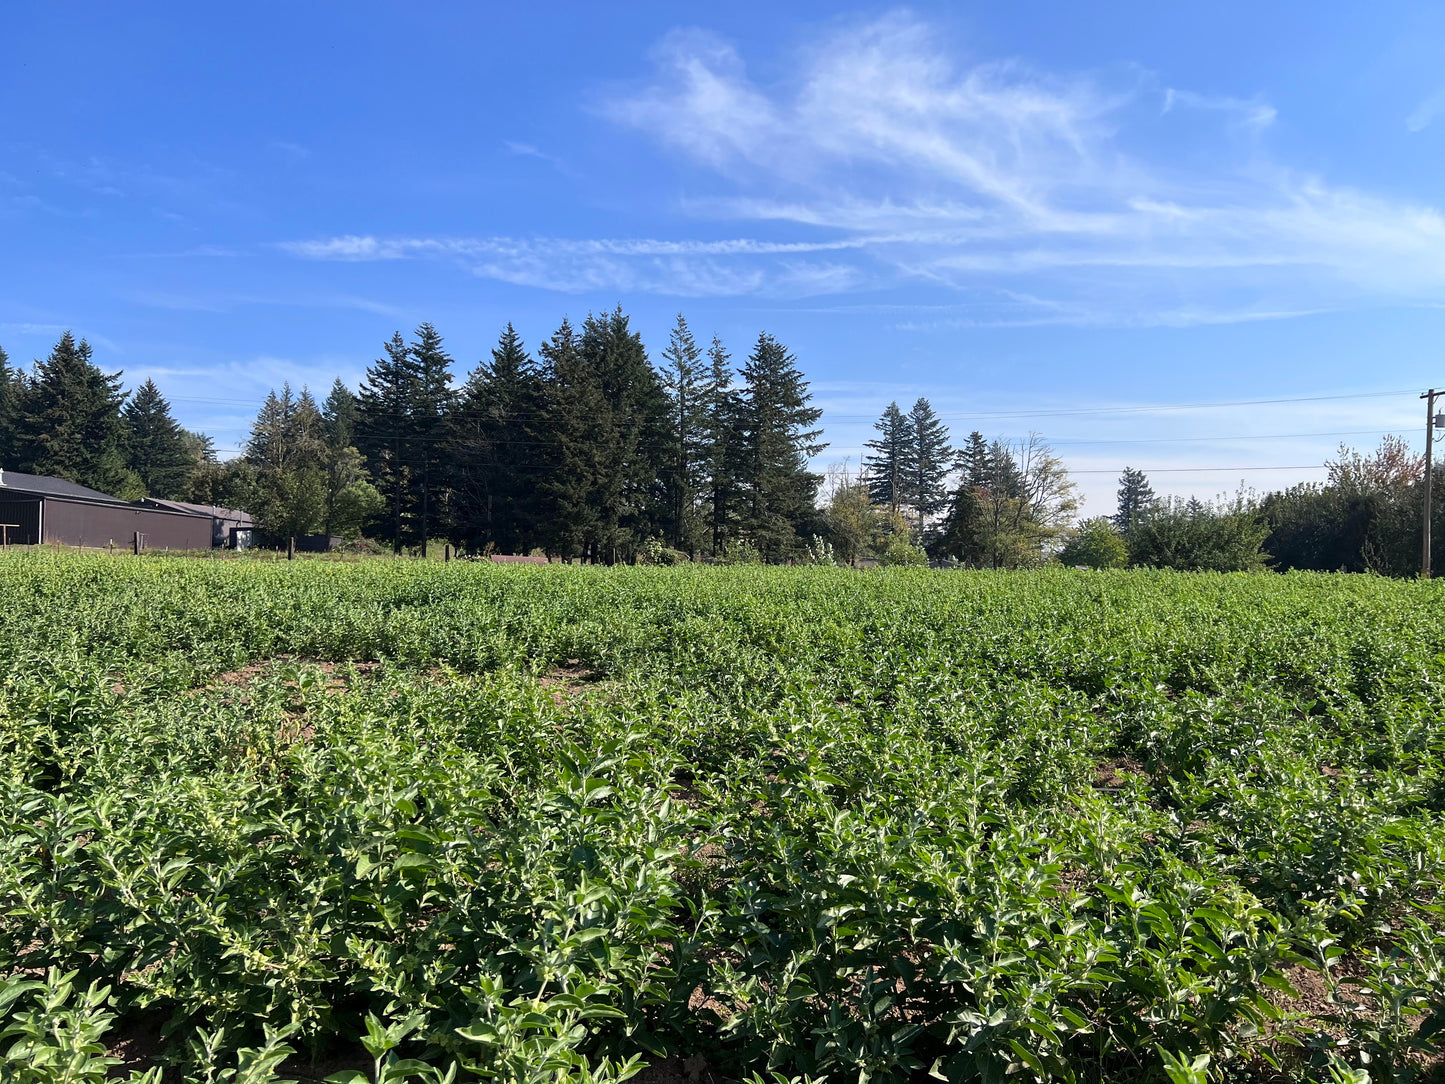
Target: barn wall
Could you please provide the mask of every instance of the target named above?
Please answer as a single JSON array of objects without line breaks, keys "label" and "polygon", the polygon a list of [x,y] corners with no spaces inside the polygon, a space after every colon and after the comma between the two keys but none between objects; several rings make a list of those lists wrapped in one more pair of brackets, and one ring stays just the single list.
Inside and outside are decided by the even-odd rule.
[{"label": "barn wall", "polygon": [[5,531],[9,544],[33,545],[39,541],[40,523],[40,502],[38,498],[6,497],[0,499],[0,523],[12,525]]},{"label": "barn wall", "polygon": [[159,511],[138,506],[103,505],[46,498],[44,513],[44,541],[71,545],[104,546],[113,541],[118,548],[131,546],[134,532],[142,532],[142,547],[153,549],[204,550],[212,548],[212,523],[211,518]]}]

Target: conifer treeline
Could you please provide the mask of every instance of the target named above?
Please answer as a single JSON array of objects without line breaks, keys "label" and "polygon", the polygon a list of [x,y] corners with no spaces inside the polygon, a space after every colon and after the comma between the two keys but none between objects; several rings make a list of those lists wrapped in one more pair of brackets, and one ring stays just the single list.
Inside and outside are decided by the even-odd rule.
[{"label": "conifer treeline", "polygon": [[216,460],[210,440],[201,434],[188,432],[177,424],[157,386],[149,379],[129,395],[120,390],[120,373],[104,373],[94,362],[90,345],[66,332],[46,359],[37,362],[30,373],[12,366],[4,350],[0,348],[0,467],[70,480],[129,500],[148,495],[170,498],[182,496],[198,466]]},{"label": "conifer treeline", "polygon": [[704,350],[680,315],[656,367],[621,308],[561,326],[532,353],[509,324],[494,350],[462,379],[436,328],[424,323],[409,342],[398,332],[386,344],[355,393],[338,379],[324,403],[286,386],[263,402],[241,458],[219,464],[207,438],[181,430],[152,382],[125,397],[118,378],[95,367],[89,346],[67,335],[29,374],[12,369],[0,354],[0,466],[61,477],[124,497],[148,495],[244,508],[271,537],[366,533],[400,550],[442,537],[474,552],[526,553],[538,549],[563,558],[608,563],[633,559],[644,544],[696,557],[740,549],[766,560],[787,560],[824,526],[816,500],[821,477],[808,469],[809,459],[825,447],[806,381],[787,347],[763,332],[738,368],[717,337]]}]

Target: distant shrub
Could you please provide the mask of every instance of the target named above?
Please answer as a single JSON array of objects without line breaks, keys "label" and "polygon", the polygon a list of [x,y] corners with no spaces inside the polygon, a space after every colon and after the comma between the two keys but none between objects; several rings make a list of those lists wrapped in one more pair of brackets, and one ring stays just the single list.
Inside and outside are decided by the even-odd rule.
[{"label": "distant shrub", "polygon": [[833,545],[819,536],[814,535],[811,543],[805,547],[805,564],[828,566],[835,566],[837,562]]},{"label": "distant shrub", "polygon": [[374,540],[362,537],[346,540],[334,548],[332,552],[346,555],[369,556],[380,556],[390,553],[389,549]]},{"label": "distant shrub", "polygon": [[690,559],[687,554],[681,551],[667,547],[660,539],[654,538],[644,542],[637,552],[637,564],[648,566],[670,566],[687,563]]},{"label": "distant shrub", "polygon": [[1100,517],[1088,520],[1081,524],[1074,535],[1059,552],[1058,558],[1061,563],[1070,566],[1081,566],[1094,569],[1119,568],[1126,566],[1129,559],[1128,547],[1114,526],[1106,519]]},{"label": "distant shrub", "polygon": [[730,540],[724,544],[717,554],[717,559],[720,563],[728,565],[751,564],[762,564],[762,557],[756,546],[745,540]]},{"label": "distant shrub", "polygon": [[929,562],[928,554],[922,549],[911,544],[902,536],[893,536],[880,553],[878,559],[880,565],[891,566],[926,567]]},{"label": "distant shrub", "polygon": [[1182,570],[1224,571],[1253,571],[1265,569],[1267,557],[1261,550],[1270,529],[1252,509],[1241,503],[1220,508],[1206,502],[1192,500],[1157,503],[1141,515],[1132,526],[1127,543],[1131,565]]}]

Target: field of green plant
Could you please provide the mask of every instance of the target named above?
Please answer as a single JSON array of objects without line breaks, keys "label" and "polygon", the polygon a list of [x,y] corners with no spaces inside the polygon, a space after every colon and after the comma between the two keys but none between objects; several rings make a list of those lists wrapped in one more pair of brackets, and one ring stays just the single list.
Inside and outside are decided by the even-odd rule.
[{"label": "field of green plant", "polygon": [[283,564],[8,554],[0,570],[0,1081],[132,1079],[248,1084],[271,1080],[560,1082],[757,1080],[1398,1081],[1440,1079],[1445,1031],[1445,587],[1347,576],[729,568],[615,569],[391,562]]}]

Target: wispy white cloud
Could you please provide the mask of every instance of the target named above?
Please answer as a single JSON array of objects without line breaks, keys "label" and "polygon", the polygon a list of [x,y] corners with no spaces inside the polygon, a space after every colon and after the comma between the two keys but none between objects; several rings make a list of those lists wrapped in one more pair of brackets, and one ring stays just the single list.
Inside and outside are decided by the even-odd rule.
[{"label": "wispy white cloud", "polygon": [[562,292],[639,291],[678,296],[734,296],[763,293],[798,296],[837,292],[855,287],[862,278],[854,268],[834,261],[799,259],[818,254],[861,249],[869,242],[861,238],[816,242],[773,242],[742,238],[711,241],[638,239],[407,238],[343,237],[281,243],[282,250],[306,259],[352,262],[448,257],[479,277]]},{"label": "wispy white cloud", "polygon": [[128,292],[125,297],[134,304],[168,311],[217,313],[230,312],[242,307],[266,306],[356,310],[399,319],[406,319],[414,315],[403,307],[357,295],[330,293],[296,293],[284,295],[273,295],[218,291],[185,292],[142,289]]},{"label": "wispy white cloud", "polygon": [[[985,277],[1024,276],[1053,297],[1070,300],[1089,319],[1111,319],[1142,307],[1158,309],[1161,319],[1187,320],[1242,306],[1214,304],[1220,290],[1250,291],[1249,313],[1294,313],[1345,304],[1435,301],[1445,295],[1445,221],[1436,209],[1336,186],[1272,163],[1256,140],[1242,150],[1228,132],[1243,127],[1258,137],[1277,115],[1268,102],[1172,89],[1160,93],[1147,77],[1115,89],[1102,77],[1062,77],[1008,61],[960,67],[951,60],[933,27],[905,14],[840,31],[802,56],[797,82],[770,89],[753,82],[730,44],[695,32],[671,36],[657,50],[658,73],[651,85],[615,96],[603,109],[614,121],[636,128],[718,173],[735,191],[692,202],[695,211],[834,230],[865,242],[874,282],[887,282],[885,269],[962,289]],[[1149,101],[1191,153],[1148,158],[1131,135]],[[1214,149],[1216,166],[1204,170],[1201,149]]]},{"label": "wispy white cloud", "polygon": [[1414,110],[1408,115],[1405,122],[1408,130],[1412,132],[1418,132],[1429,126],[1445,109],[1445,87],[1441,87],[1418,104]]},{"label": "wispy white cloud", "polygon": [[1277,109],[1257,99],[1246,100],[1227,96],[1213,96],[1169,87],[1164,93],[1163,112],[1167,113],[1177,107],[1206,110],[1222,113],[1235,117],[1242,124],[1251,128],[1263,128],[1272,124],[1277,116]]},{"label": "wispy white cloud", "polygon": [[[966,295],[984,285],[1027,292],[1039,302],[1005,319],[1103,324],[1184,324],[1272,318],[1368,304],[1434,304],[1445,301],[1445,217],[1433,206],[1360,191],[1290,169],[1272,158],[1265,143],[1277,112],[1264,100],[1161,87],[1147,72],[1058,74],[1009,60],[960,65],[937,28],[906,13],[837,29],[797,53],[782,84],[760,84],[731,43],[701,30],[677,31],[657,45],[652,78],[601,97],[597,110],[613,123],[636,130],[699,168],[677,210],[702,221],[739,224],[735,240],[334,237],[286,242],[283,250],[305,259],[357,261],[442,258],[488,278],[560,291],[639,290],[684,295],[824,295],[921,283]],[[513,154],[542,154],[517,142]]]},{"label": "wispy white cloud", "polygon": [[556,162],[555,156],[548,154],[533,144],[520,141],[504,140],[503,145],[511,154],[521,157],[532,157],[551,162]]}]

